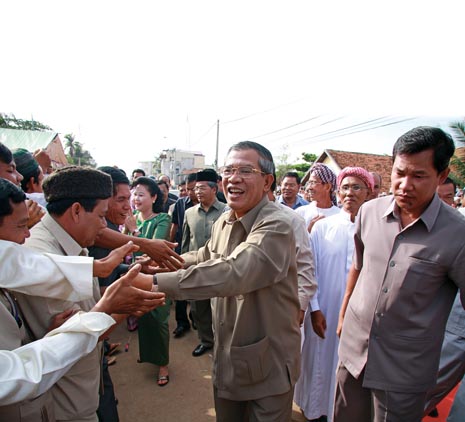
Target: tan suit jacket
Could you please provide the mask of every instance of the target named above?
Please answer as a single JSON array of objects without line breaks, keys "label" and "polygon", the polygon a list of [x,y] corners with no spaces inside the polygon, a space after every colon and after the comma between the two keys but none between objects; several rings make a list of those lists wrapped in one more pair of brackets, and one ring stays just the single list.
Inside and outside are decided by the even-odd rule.
[{"label": "tan suit jacket", "polygon": [[199,264],[174,273],[159,274],[159,289],[175,299],[203,299],[212,298],[212,311],[215,338],[213,380],[219,397],[239,401],[256,399],[285,393],[291,390],[299,375],[300,361],[300,330],[298,321],[299,305],[297,290],[296,249],[291,221],[287,214],[265,196],[259,204],[240,219],[233,221],[231,212],[223,214],[213,226],[211,239],[198,251],[183,255],[189,264]]}]

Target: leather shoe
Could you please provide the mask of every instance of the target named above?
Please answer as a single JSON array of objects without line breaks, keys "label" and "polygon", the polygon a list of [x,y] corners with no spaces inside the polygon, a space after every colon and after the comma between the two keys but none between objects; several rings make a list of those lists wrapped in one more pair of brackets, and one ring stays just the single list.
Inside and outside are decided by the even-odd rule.
[{"label": "leather shoe", "polygon": [[193,356],[196,357],[203,355],[206,351],[210,350],[213,347],[208,347],[202,344],[199,344],[194,350],[192,353]]},{"label": "leather shoe", "polygon": [[183,336],[186,332],[190,330],[190,328],[181,326],[178,326],[173,332],[175,338],[178,338]]}]

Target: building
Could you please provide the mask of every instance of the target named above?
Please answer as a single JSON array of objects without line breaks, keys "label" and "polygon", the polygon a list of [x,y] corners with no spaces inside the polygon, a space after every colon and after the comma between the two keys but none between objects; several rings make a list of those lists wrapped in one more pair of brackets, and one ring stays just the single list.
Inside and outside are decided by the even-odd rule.
[{"label": "building", "polygon": [[162,151],[157,161],[147,161],[139,162],[139,167],[145,171],[147,175],[152,175],[165,174],[169,176],[174,187],[175,186],[180,183],[189,174],[201,170],[205,168],[205,156],[199,152],[188,151],[176,149],[167,149]]},{"label": "building", "polygon": [[[316,159],[315,163],[321,163],[326,165],[330,168],[337,174],[344,168],[350,166],[362,167],[371,172],[375,172],[381,175],[382,183],[381,193],[389,194],[391,181],[392,157],[389,155],[381,155],[365,153],[342,151],[339,150],[325,149],[321,155]],[[302,180],[302,184],[305,184],[309,178],[312,165],[305,175]]]},{"label": "building", "polygon": [[69,164],[68,163],[61,140],[57,132],[43,131],[37,131],[14,129],[6,129],[0,128],[0,141],[10,149],[23,148],[32,153],[39,149],[45,150],[51,158],[53,168],[59,168]]}]

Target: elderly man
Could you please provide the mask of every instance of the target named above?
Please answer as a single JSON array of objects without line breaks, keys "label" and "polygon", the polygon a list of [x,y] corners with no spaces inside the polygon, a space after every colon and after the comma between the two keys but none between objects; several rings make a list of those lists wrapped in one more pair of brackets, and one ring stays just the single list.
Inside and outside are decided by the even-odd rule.
[{"label": "elderly man", "polygon": [[295,244],[291,220],[279,206],[268,199],[267,195],[273,181],[274,165],[271,153],[265,148],[257,143],[246,141],[233,145],[229,151],[222,169],[223,185],[230,211],[222,214],[213,226],[211,239],[197,251],[183,255],[189,268],[173,273],[160,274],[157,278],[159,290],[177,299],[212,299],[213,326],[215,335],[213,376],[215,407],[218,421],[233,422],[250,420],[287,421],[291,418],[293,390],[299,372],[300,350],[299,307]]},{"label": "elderly man", "polygon": [[[79,359],[94,349],[99,336],[114,323],[113,319],[95,312],[114,312],[139,309],[151,309],[141,301],[145,298],[156,297],[151,293],[138,291],[127,283],[136,276],[137,270],[120,281],[92,308],[93,313],[76,315],[58,329],[48,334],[46,338],[32,342],[26,329],[32,322],[25,319],[10,290],[28,294],[65,300],[89,299],[91,292],[92,259],[82,257],[61,257],[53,255],[39,255],[17,245],[22,244],[30,234],[26,224],[28,216],[24,193],[17,187],[8,181],[0,179],[0,252],[1,256],[0,299],[0,322],[2,329],[0,349],[0,419],[14,422],[19,421],[36,421],[48,414],[49,420],[55,420],[51,395],[46,394],[33,400],[28,400],[44,393]],[[121,252],[126,253],[133,247],[127,247]],[[120,254],[114,265],[121,259]],[[158,304],[152,301],[153,306]]]},{"label": "elderly man", "polygon": [[327,166],[321,163],[317,163],[311,168],[309,180],[306,185],[306,189],[309,190],[310,196],[312,202],[297,209],[296,212],[305,219],[307,226],[308,233],[310,233],[315,222],[325,217],[339,213],[339,209],[336,205],[336,199],[334,195],[336,188],[336,174]]},{"label": "elderly man", "polygon": [[458,286],[463,304],[465,300],[465,250],[463,246],[465,235],[465,221],[453,208],[443,203],[436,194],[436,190],[449,174],[449,162],[454,152],[453,139],[439,128],[419,127],[407,132],[398,139],[393,148],[393,165],[391,177],[393,195],[366,202],[360,209],[355,232],[355,249],[353,263],[348,275],[346,293],[341,307],[338,330],[343,330],[340,341],[334,421],[421,421],[427,391],[435,385],[445,326]]}]

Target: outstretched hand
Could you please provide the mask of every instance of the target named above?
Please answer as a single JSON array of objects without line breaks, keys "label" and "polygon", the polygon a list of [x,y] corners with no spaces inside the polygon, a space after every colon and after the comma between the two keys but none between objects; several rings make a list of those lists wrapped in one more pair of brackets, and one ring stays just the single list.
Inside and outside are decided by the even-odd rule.
[{"label": "outstretched hand", "polygon": [[139,315],[147,312],[157,307],[165,304],[165,294],[160,292],[153,292],[139,289],[131,285],[132,281],[139,273],[141,265],[137,265],[132,268],[123,276],[108,287],[101,299],[94,308],[93,311],[98,311],[110,314],[114,313],[125,314],[135,314]]},{"label": "outstretched hand", "polygon": [[109,255],[101,259],[94,260],[93,267],[93,272],[94,276],[101,277],[108,277],[112,272],[124,259],[127,255],[137,251],[139,247],[135,245],[130,241],[122,246],[111,251]]},{"label": "outstretched hand", "polygon": [[153,239],[147,240],[147,244],[143,246],[143,251],[153,259],[162,268],[166,268],[172,271],[183,268],[184,261],[181,256],[176,253],[173,249],[177,246],[177,243],[168,242],[167,240]]}]

